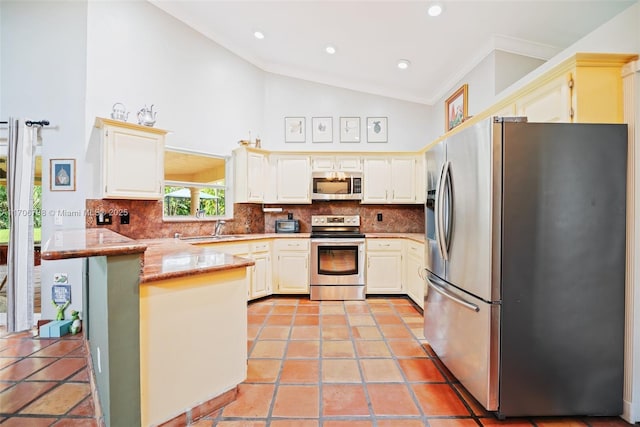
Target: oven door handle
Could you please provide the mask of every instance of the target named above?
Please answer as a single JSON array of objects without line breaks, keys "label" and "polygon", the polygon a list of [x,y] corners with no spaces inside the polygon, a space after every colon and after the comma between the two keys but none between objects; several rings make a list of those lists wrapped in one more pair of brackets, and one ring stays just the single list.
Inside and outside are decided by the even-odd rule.
[{"label": "oven door handle", "polygon": [[322,246],[351,246],[365,243],[365,239],[343,239],[339,238],[339,239],[324,238],[322,239],[311,239],[311,243]]}]

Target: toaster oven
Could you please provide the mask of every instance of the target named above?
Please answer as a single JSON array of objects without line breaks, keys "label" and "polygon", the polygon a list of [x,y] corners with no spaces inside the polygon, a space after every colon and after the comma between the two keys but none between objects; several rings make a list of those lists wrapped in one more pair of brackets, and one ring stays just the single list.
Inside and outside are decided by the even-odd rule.
[{"label": "toaster oven", "polygon": [[280,219],[275,221],[275,233],[299,233],[300,229],[299,220],[289,219]]}]

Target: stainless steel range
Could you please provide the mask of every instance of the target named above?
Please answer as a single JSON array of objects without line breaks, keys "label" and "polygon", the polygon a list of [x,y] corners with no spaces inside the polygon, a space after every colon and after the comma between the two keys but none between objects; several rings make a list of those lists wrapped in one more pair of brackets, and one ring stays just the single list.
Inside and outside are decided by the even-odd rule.
[{"label": "stainless steel range", "polygon": [[364,265],[365,261],[365,236],[360,231],[360,217],[356,215],[324,215],[311,217],[311,253],[310,300],[364,300],[366,295]]}]

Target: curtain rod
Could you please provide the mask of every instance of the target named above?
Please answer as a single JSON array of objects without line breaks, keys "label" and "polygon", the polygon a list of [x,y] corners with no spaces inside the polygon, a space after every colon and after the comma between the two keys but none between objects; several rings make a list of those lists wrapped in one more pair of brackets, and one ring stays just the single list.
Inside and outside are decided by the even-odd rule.
[{"label": "curtain rod", "polygon": [[[51,123],[47,120],[41,120],[39,121],[26,121],[25,124],[30,127],[33,126],[39,126],[44,127],[42,126],[47,126]],[[0,125],[7,124],[8,124],[8,121],[0,121]]]}]

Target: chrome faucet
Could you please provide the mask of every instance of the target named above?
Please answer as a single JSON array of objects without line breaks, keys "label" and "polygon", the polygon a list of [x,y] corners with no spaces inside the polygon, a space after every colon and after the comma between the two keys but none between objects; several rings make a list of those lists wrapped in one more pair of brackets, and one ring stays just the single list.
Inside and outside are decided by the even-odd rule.
[{"label": "chrome faucet", "polygon": [[213,236],[217,237],[220,236],[221,231],[225,224],[225,221],[223,220],[218,220],[216,223],[214,231]]}]

